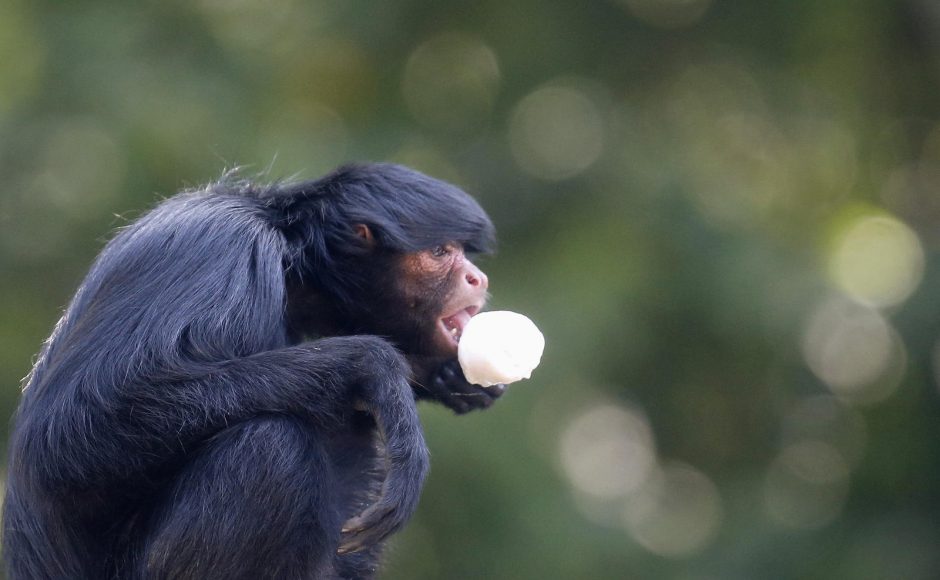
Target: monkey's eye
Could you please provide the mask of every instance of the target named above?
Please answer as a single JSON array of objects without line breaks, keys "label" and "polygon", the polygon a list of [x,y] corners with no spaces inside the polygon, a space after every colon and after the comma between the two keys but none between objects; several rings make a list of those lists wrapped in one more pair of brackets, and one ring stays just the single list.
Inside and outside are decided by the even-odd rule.
[{"label": "monkey's eye", "polygon": [[431,249],[431,253],[434,257],[439,258],[446,256],[450,253],[450,247],[447,245],[438,245]]}]

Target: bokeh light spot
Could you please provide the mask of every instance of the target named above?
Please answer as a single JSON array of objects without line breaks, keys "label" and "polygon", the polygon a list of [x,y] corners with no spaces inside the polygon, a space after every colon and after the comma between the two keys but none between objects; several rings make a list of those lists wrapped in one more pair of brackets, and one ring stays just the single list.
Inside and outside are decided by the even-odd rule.
[{"label": "bokeh light spot", "polygon": [[430,144],[418,139],[413,139],[406,142],[391,156],[390,161],[410,167],[442,180],[459,185],[464,181],[463,177],[460,172],[450,159]]},{"label": "bokeh light spot", "polygon": [[567,427],[562,435],[560,446],[561,465],[571,484],[579,491],[602,498],[616,498],[632,492],[641,486],[649,475],[655,463],[655,455],[653,438],[647,419],[637,411],[610,405],[602,405],[589,410],[576,417]]},{"label": "bokeh light spot", "polygon": [[811,370],[836,394],[860,402],[875,402],[883,399],[892,393],[899,383],[906,365],[906,353],[902,342],[889,322],[876,310],[844,299],[834,298],[823,302],[811,316],[805,331],[802,345],[804,357]]},{"label": "bokeh light spot", "polygon": [[477,38],[451,32],[434,38],[418,46],[408,59],[402,82],[402,92],[408,108],[418,121],[430,127],[457,131],[475,127],[489,117],[499,85],[500,75],[498,60],[494,51]]},{"label": "bokeh light spot", "polygon": [[825,443],[816,441],[805,441],[786,447],[769,468],[766,481],[764,498],[766,513],[776,522],[786,527],[800,529],[812,529],[821,527],[833,521],[841,513],[848,492],[849,480],[849,470],[847,462],[835,448]]},{"label": "bokeh light spot", "polygon": [[869,215],[852,220],[837,233],[834,245],[829,256],[829,274],[834,284],[852,298],[877,307],[893,306],[906,300],[920,283],[924,265],[924,251],[916,233],[904,223],[888,215]]},{"label": "bokeh light spot", "polygon": [[863,456],[867,440],[867,427],[864,417],[856,410],[833,395],[822,394],[804,398],[797,403],[784,418],[782,440],[786,446],[808,440],[822,441],[833,446],[850,465],[856,465]]},{"label": "bokeh light spot", "polygon": [[257,147],[257,158],[261,166],[277,167],[275,174],[285,172],[292,175],[302,172],[304,176],[311,177],[325,173],[344,161],[349,139],[346,123],[338,113],[329,107],[314,103],[304,103],[303,106],[285,108],[264,125]]},{"label": "bokeh light spot", "polygon": [[605,134],[602,116],[594,102],[582,91],[564,86],[546,86],[535,91],[522,99],[515,109],[510,122],[509,135],[512,151],[517,162],[524,171],[538,178],[551,181],[565,179],[581,173],[597,161],[604,149]]},{"label": "bokeh light spot", "polygon": [[288,0],[275,3],[264,2],[257,0],[198,0],[195,7],[205,14],[205,19],[212,33],[226,46],[248,52],[269,52],[284,48],[284,43],[305,38],[303,32],[322,26],[323,22],[330,19],[330,2]]},{"label": "bokeh light spot", "polygon": [[689,466],[677,462],[664,466],[640,491],[629,499],[625,513],[625,522],[627,530],[638,543],[651,552],[665,557],[685,557],[693,555],[706,548],[720,528],[723,518],[723,510],[721,498],[715,485],[707,475]]}]

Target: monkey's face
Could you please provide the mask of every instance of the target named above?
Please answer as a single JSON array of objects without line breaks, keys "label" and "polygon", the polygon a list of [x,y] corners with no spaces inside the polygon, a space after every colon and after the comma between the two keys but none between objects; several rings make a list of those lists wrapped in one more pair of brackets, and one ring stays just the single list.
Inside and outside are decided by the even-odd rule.
[{"label": "monkey's face", "polygon": [[459,339],[465,325],[487,302],[488,277],[466,257],[460,243],[449,243],[425,250],[404,254],[380,251],[371,252],[349,267],[359,272],[362,283],[356,285],[351,303],[342,308],[340,303],[319,292],[308,290],[313,284],[288,283],[287,318],[289,334],[296,340],[321,336],[361,334],[372,334],[388,338],[405,354],[434,359],[456,359]]},{"label": "monkey's face", "polygon": [[448,243],[440,246],[403,256],[399,262],[400,301],[406,310],[402,315],[410,321],[408,334],[413,333],[405,348],[415,354],[451,358],[456,356],[459,339],[464,327],[471,317],[482,309],[487,300],[488,277],[468,259],[460,245],[456,243]]}]

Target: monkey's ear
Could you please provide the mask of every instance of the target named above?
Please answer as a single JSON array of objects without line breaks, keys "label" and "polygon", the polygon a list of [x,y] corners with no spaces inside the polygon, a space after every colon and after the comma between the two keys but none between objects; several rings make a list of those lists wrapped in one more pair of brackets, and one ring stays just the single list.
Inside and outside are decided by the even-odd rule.
[{"label": "monkey's ear", "polygon": [[371,249],[374,248],[375,244],[376,243],[372,232],[370,228],[365,224],[359,224],[354,225],[354,230],[357,236],[361,238],[366,246]]}]

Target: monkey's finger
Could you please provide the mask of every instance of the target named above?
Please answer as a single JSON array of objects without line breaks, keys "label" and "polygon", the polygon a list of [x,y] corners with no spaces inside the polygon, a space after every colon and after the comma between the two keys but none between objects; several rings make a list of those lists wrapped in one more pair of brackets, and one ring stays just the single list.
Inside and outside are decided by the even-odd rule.
[{"label": "monkey's finger", "polygon": [[374,504],[361,514],[346,521],[341,530],[341,533],[349,535],[360,533],[371,527],[392,511],[391,507],[380,504]]},{"label": "monkey's finger", "polygon": [[449,366],[444,366],[437,373],[432,382],[435,389],[439,392],[443,394],[451,391],[453,385],[460,383],[456,374]]},{"label": "monkey's finger", "polygon": [[395,510],[391,507],[378,502],[361,514],[348,520],[341,529],[342,539],[337,551],[338,555],[356,552],[375,544],[394,532],[401,524],[394,516]]},{"label": "monkey's finger", "polygon": [[395,530],[389,527],[388,529],[371,528],[355,533],[344,534],[336,552],[341,555],[357,552],[377,544],[391,534]]},{"label": "monkey's finger", "polygon": [[474,409],[473,402],[466,395],[466,393],[453,393],[443,401],[445,405],[459,415],[464,414]]},{"label": "monkey's finger", "polygon": [[369,534],[364,534],[363,530],[355,532],[344,532],[340,543],[336,551],[340,555],[357,552],[379,541],[381,537],[371,541]]},{"label": "monkey's finger", "polygon": [[340,544],[336,551],[337,554],[342,555],[353,553],[360,551],[366,547],[364,543],[351,540],[347,540]]},{"label": "monkey's finger", "polygon": [[506,386],[502,384],[498,384],[485,387],[477,385],[468,385],[466,391],[461,393],[455,393],[455,396],[460,398],[467,407],[464,412],[476,409],[485,409],[491,407],[495,402],[506,391]]},{"label": "monkey's finger", "polygon": [[441,369],[441,376],[446,382],[450,382],[454,380],[458,375],[459,369],[459,364],[455,361],[451,363],[444,365]]}]

